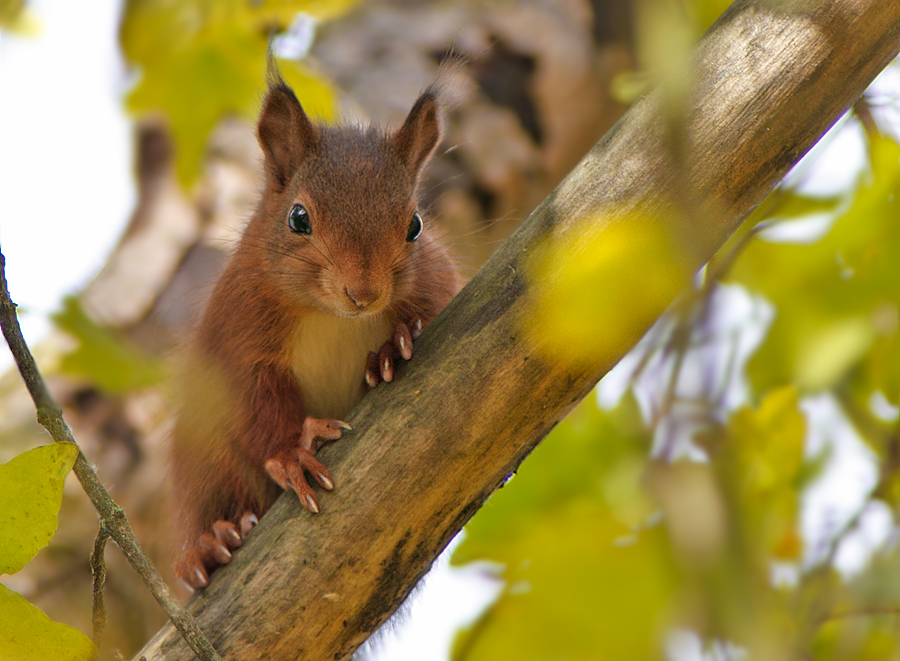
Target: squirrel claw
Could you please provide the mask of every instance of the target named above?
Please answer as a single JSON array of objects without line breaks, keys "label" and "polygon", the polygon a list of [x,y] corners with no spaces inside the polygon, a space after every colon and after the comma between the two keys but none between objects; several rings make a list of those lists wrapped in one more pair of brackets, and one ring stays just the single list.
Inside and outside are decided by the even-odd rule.
[{"label": "squirrel claw", "polygon": [[365,373],[365,382],[369,389],[375,388],[381,382],[391,382],[394,376],[395,368],[395,362],[400,358],[410,360],[413,355],[413,342],[421,333],[423,325],[420,318],[416,318],[408,324],[404,322],[397,322],[392,337],[383,345],[378,353],[370,352],[367,358]]},{"label": "squirrel claw", "polygon": [[293,490],[298,496],[302,505],[312,513],[318,513],[319,509],[312,489],[306,479],[305,473],[309,473],[324,490],[333,490],[334,484],[331,476],[327,469],[313,456],[319,446],[318,438],[326,440],[336,440],[342,437],[344,431],[353,429],[348,423],[340,420],[322,419],[307,417],[304,421],[298,445],[282,451],[265,463],[264,468],[271,478],[285,490]]},{"label": "squirrel claw", "polygon": [[299,443],[300,447],[311,452],[315,452],[318,448],[320,444],[315,439],[320,438],[326,440],[337,440],[341,438],[345,430],[352,430],[352,427],[346,422],[339,420],[320,419],[308,417],[304,420]]},{"label": "squirrel claw", "polygon": [[325,490],[332,490],[334,485],[329,472],[319,461],[315,459],[311,451],[301,447],[297,447],[283,452],[266,462],[265,469],[270,476],[285,490],[293,490],[299,498],[302,505],[312,513],[318,513],[319,509],[312,489],[306,479],[305,473],[310,473]]},{"label": "squirrel claw", "polygon": [[240,534],[245,537],[258,523],[258,517],[252,512],[247,510],[241,518],[240,523]]},{"label": "squirrel claw", "polygon": [[240,528],[233,521],[219,520],[212,525],[212,532],[203,533],[198,539],[196,545],[185,550],[174,565],[175,573],[179,580],[191,593],[208,585],[210,576],[217,568],[230,562],[233,556],[232,552],[243,544],[244,537],[255,525],[258,520],[254,513],[247,511],[241,519]]}]

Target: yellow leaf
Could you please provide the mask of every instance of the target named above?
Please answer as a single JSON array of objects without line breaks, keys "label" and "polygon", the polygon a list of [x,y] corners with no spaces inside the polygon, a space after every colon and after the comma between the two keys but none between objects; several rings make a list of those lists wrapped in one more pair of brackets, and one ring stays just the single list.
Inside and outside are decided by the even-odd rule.
[{"label": "yellow leaf", "polygon": [[[182,184],[190,185],[197,176],[209,133],[222,118],[231,114],[254,120],[264,89],[268,40],[270,35],[286,28],[298,12],[305,12],[320,18],[332,18],[354,4],[346,0],[304,0],[252,3],[241,0],[202,1],[132,0],[126,6],[119,37],[127,60],[140,69],[140,77],[127,102],[130,110],[137,114],[160,112],[167,118],[178,150],[176,165]],[[336,94],[329,84],[302,65],[284,62],[282,73],[310,114],[329,120],[335,113]]]},{"label": "yellow leaf", "polygon": [[17,572],[29,562],[52,538],[58,526],[58,514],[61,504],[64,479],[74,464],[78,449],[72,444],[55,443],[51,445],[42,446],[26,452],[0,467],[0,574]]},{"label": "yellow leaf", "polygon": [[735,412],[727,424],[727,437],[722,446],[723,453],[714,460],[721,471],[723,489],[732,493],[739,510],[739,519],[745,530],[744,537],[763,553],[785,560],[796,559],[802,550],[802,539],[797,531],[798,494],[804,468],[805,419],[799,409],[796,390],[790,386],[770,391],[757,410],[745,407]]},{"label": "yellow leaf", "polygon": [[41,611],[19,595],[0,584],[0,658],[4,661],[87,661],[96,657],[97,648],[84,634],[70,626],[52,621]]}]

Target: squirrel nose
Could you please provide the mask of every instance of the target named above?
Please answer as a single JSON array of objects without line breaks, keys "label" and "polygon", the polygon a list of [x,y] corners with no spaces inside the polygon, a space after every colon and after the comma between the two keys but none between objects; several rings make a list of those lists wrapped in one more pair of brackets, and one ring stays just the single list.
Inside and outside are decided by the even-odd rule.
[{"label": "squirrel nose", "polygon": [[367,308],[379,298],[380,292],[373,288],[365,285],[351,287],[345,287],[346,296],[355,304],[358,309],[363,310]]}]

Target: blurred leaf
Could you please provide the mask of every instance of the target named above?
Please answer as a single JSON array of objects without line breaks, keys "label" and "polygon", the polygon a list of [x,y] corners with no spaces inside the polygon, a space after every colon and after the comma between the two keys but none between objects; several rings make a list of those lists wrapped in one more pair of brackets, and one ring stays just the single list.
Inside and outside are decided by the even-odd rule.
[{"label": "blurred leaf", "polygon": [[650,441],[635,401],[627,395],[614,411],[601,411],[590,396],[545,440],[504,488],[498,491],[466,527],[466,535],[452,556],[454,565],[484,559],[504,564],[507,587],[499,599],[471,629],[460,635],[454,650],[454,659],[651,659],[660,657],[660,640],[675,583],[663,528],[635,532],[635,524],[643,523],[656,508],[642,489],[642,472]]},{"label": "blurred leaf", "polygon": [[670,118],[678,118],[688,101],[692,82],[692,70],[690,60],[690,49],[699,37],[720,15],[732,3],[728,0],[690,0],[686,3],[670,0],[645,0],[634,3],[633,10],[637,16],[636,27],[639,70],[620,73],[611,81],[610,92],[613,98],[621,103],[631,104],[655,88],[661,88],[665,107]]},{"label": "blurred leaf", "polygon": [[727,545],[728,523],[724,500],[709,464],[682,460],[673,463],[653,462],[648,476],[650,485],[665,514],[665,523],[674,548],[677,552],[682,563],[698,571],[706,571],[717,562]]},{"label": "blurred leaf", "polygon": [[[900,406],[900,371],[897,367],[900,363],[900,332],[877,337],[864,365],[865,371],[864,383],[870,384],[873,389],[880,390],[887,400],[895,407]],[[895,311],[889,311],[892,315]]]},{"label": "blurred leaf", "polygon": [[63,302],[63,309],[50,317],[54,323],[78,341],[78,348],[62,357],[59,369],[67,374],[88,379],[100,389],[112,394],[135,391],[161,383],[165,379],[166,371],[163,362],[142,350],[126,338],[100,326],[88,317],[75,297],[66,297]]},{"label": "blurred leaf", "polygon": [[744,539],[756,545],[765,555],[784,560],[798,560],[802,547],[802,539],[797,529],[797,518],[801,478],[804,474],[804,454],[805,420],[798,407],[797,393],[793,388],[788,387],[771,391],[757,410],[745,406],[734,413],[727,423],[727,440],[723,443],[721,456],[714,460],[722,471],[723,488],[735,493],[740,511],[739,519],[745,527]]},{"label": "blurred leaf", "polygon": [[767,207],[767,215],[766,219],[771,221],[778,220],[782,222],[796,220],[801,220],[809,216],[826,213],[830,214],[838,210],[844,200],[843,196],[821,197],[811,197],[797,194],[789,190],[784,190],[775,196],[776,204]]},{"label": "blurred leaf", "polygon": [[683,118],[682,114],[686,108],[693,83],[693,70],[690,57],[691,49],[699,35],[684,3],[668,0],[645,0],[635,4],[638,48],[638,56],[642,71],[648,75],[660,92],[667,118]]},{"label": "blurred leaf", "polygon": [[35,36],[40,33],[41,25],[39,20],[35,14],[29,9],[25,0],[0,0],[0,30],[6,30],[22,36]]},{"label": "blurred leaf", "polygon": [[[579,224],[581,231],[572,231],[559,238],[550,240],[538,247],[526,265],[532,303],[521,323],[530,340],[554,361],[582,369],[585,364],[609,367],[633,346],[680,292],[689,285],[692,271],[685,247],[678,244],[666,229],[676,221],[676,217],[659,217],[633,212],[623,219],[600,217],[585,219]],[[645,268],[647,262],[655,266],[651,269]]]},{"label": "blurred leaf", "polygon": [[74,464],[77,454],[77,447],[71,444],[54,443],[36,448],[22,454],[0,467],[0,574],[11,574],[19,571],[51,540],[58,526],[58,515],[61,504],[64,479]]},{"label": "blurred leaf", "polygon": [[84,661],[95,658],[97,651],[96,647],[84,634],[70,626],[52,621],[40,610],[16,593],[0,584],[0,659],[8,661]]},{"label": "blurred leaf", "polygon": [[875,138],[871,144],[872,174],[860,188],[854,202],[822,239],[810,245],[780,244],[759,240],[752,243],[736,263],[729,277],[766,296],[777,306],[776,319],[764,343],[749,364],[749,374],[758,393],[784,383],[796,383],[803,392],[815,392],[835,386],[862,365],[866,365],[867,390],[879,389],[892,395],[897,391],[898,370],[883,361],[897,354],[900,307],[900,179],[900,146],[886,138]]},{"label": "blurred leaf", "polygon": [[[140,68],[141,76],[128,98],[128,108],[137,114],[159,111],[167,117],[178,149],[177,170],[183,184],[190,185],[196,178],[208,135],[217,122],[229,114],[255,119],[264,88],[268,40],[273,34],[286,28],[298,12],[305,12],[321,19],[333,18],[355,4],[349,0],[272,0],[256,2],[237,0],[171,2],[167,0],[130,0],[126,5],[120,32],[122,48],[129,63]],[[293,87],[304,108],[313,116],[330,119],[335,113],[336,94],[329,84],[302,64],[284,61],[280,64],[285,81]]]},{"label": "blurred leaf", "polygon": [[651,91],[653,87],[651,79],[646,73],[631,71],[623,71],[616,74],[613,78],[610,84],[610,93],[613,99],[620,103],[629,105],[632,104]]}]

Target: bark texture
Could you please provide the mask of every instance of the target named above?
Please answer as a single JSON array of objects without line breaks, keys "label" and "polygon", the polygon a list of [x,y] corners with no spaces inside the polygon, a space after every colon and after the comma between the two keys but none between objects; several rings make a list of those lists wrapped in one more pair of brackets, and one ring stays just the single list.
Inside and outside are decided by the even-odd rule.
[{"label": "bark texture", "polygon": [[[680,242],[690,246],[691,268],[700,268],[780,179],[852,103],[900,49],[900,4],[886,0],[738,0],[707,33],[695,52],[695,92],[686,123],[686,160],[673,157],[660,95],[645,97],[610,131],[501,248],[416,344],[416,356],[395,382],[379,388],[364,399],[348,420],[356,430],[319,454],[335,475],[336,491],[321,498],[321,514],[310,517],[290,495],[279,500],[234,559],[189,606],[221,655],[231,659],[345,659],[394,611],[452,537],[534,447],[613,364],[571,369],[545,361],[520,330],[520,320],[530,315],[529,284],[523,275],[526,254],[547,237],[602,233],[604,224],[626,216],[633,209],[660,211],[683,204],[686,181],[694,214],[675,228]],[[148,661],[192,659],[190,650],[169,625],[140,652]],[[686,161],[686,172],[673,166]]]}]

